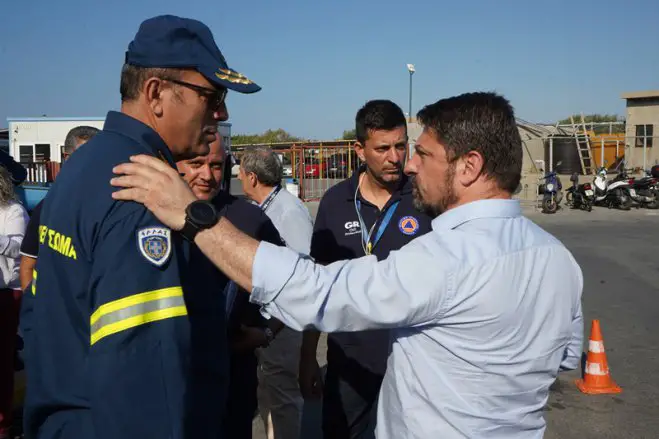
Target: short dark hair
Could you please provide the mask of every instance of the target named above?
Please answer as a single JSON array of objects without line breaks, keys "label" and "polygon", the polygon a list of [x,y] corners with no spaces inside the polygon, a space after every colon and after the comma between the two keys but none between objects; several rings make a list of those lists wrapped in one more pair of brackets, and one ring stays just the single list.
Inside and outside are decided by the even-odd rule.
[{"label": "short dark hair", "polygon": [[389,100],[370,100],[356,113],[355,126],[356,138],[363,146],[369,136],[369,130],[384,130],[389,131],[404,126],[407,128],[407,123],[402,109],[396,104]]},{"label": "short dark hair", "polygon": [[63,152],[67,154],[71,154],[75,151],[77,143],[82,140],[87,141],[96,135],[100,130],[94,127],[90,126],[78,126],[68,131],[63,148]]},{"label": "short dark hair", "polygon": [[523,158],[522,141],[519,133],[513,108],[505,98],[495,93],[487,92],[474,92],[440,100],[421,109],[417,115],[417,119],[424,127],[429,129],[446,148],[449,161],[463,156],[471,151],[477,151],[484,157],[484,173],[495,180],[500,189],[513,193],[518,188],[521,178],[522,162]]},{"label": "short dark hair", "polygon": [[120,89],[121,98],[122,102],[127,102],[132,101],[138,98],[145,81],[152,77],[158,77],[164,79],[180,79],[182,70],[169,68],[148,68],[140,67],[128,64],[124,64],[121,72]]}]

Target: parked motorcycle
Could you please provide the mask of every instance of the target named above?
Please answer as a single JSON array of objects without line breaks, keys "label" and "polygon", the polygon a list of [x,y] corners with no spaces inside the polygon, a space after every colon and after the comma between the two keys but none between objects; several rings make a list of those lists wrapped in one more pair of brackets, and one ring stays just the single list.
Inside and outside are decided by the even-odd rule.
[{"label": "parked motorcycle", "polygon": [[595,199],[595,194],[592,185],[587,182],[583,184],[579,184],[579,177],[578,173],[575,173],[570,177],[573,184],[566,192],[566,203],[570,208],[585,210],[589,212],[592,211],[592,207]]},{"label": "parked motorcycle", "polygon": [[629,192],[631,199],[636,202],[638,207],[642,207],[650,209],[655,209],[659,208],[659,192],[657,189],[657,179],[653,178],[646,170],[646,176],[639,178],[629,177],[626,169],[623,167],[617,177],[612,180],[612,182],[619,181],[627,182],[630,185]]},{"label": "parked motorcycle", "polygon": [[[544,183],[540,183],[538,187],[539,195],[542,195],[542,213],[555,213],[558,209],[558,207],[562,199],[563,195],[561,191],[562,189],[562,185],[555,171],[544,173],[544,177],[540,177],[540,181],[544,181]],[[560,166],[561,162],[559,161],[556,166]]]},{"label": "parked motorcycle", "polygon": [[594,205],[603,206],[610,208],[617,207],[623,210],[631,210],[632,200],[629,190],[631,186],[628,180],[607,181],[607,172],[605,167],[600,167],[594,180],[595,194]]}]

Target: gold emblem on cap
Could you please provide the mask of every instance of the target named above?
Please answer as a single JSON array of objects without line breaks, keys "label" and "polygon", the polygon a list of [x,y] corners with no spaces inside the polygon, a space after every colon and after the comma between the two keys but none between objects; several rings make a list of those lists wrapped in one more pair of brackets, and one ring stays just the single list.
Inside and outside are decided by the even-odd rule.
[{"label": "gold emblem on cap", "polygon": [[246,84],[253,84],[253,81],[252,81],[242,74],[228,69],[224,69],[220,68],[215,74],[215,76],[222,80],[225,80],[233,83]]}]

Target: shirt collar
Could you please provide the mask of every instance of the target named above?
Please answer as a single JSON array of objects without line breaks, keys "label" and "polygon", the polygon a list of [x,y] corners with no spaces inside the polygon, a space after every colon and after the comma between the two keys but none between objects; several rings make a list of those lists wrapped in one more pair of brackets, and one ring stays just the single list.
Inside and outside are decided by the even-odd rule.
[{"label": "shirt collar", "polygon": [[[347,197],[348,201],[355,201],[355,195],[359,182],[359,178],[362,173],[366,171],[366,165],[362,163],[350,177],[348,180],[348,192]],[[412,188],[411,179],[407,175],[403,174],[399,185],[395,192],[392,195],[391,200],[399,199],[404,195],[411,194]]]},{"label": "shirt collar", "polygon": [[494,218],[513,218],[521,216],[521,209],[519,200],[511,199],[488,199],[486,200],[480,200],[461,205],[445,212],[433,219],[432,224],[433,230],[448,230],[456,228],[465,223],[475,219]]},{"label": "shirt collar", "polygon": [[129,138],[154,153],[154,155],[168,162],[172,167],[176,166],[173,156],[167,145],[157,132],[142,122],[126,114],[114,111],[110,111],[107,115],[103,128],[105,131],[114,132]]},{"label": "shirt collar", "polygon": [[278,189],[279,185],[272,187],[271,191],[268,194],[264,199],[262,203],[253,202],[257,205],[260,207],[263,207],[263,204],[271,197],[274,192],[274,191]]}]

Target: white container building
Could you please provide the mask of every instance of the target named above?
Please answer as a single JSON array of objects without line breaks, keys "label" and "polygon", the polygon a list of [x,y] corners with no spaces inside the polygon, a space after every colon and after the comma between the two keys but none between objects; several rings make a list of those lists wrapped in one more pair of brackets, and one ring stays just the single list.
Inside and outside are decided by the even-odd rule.
[{"label": "white container building", "polygon": [[[8,152],[14,159],[24,165],[28,170],[28,182],[47,182],[46,167],[41,164],[49,161],[58,163],[62,162],[62,151],[67,133],[75,127],[84,125],[102,129],[106,118],[90,117],[86,118],[82,117],[59,118],[55,117],[38,117],[34,118],[8,118]],[[219,131],[223,139],[223,146],[229,151],[231,146],[231,124],[226,122],[219,122]]]}]

